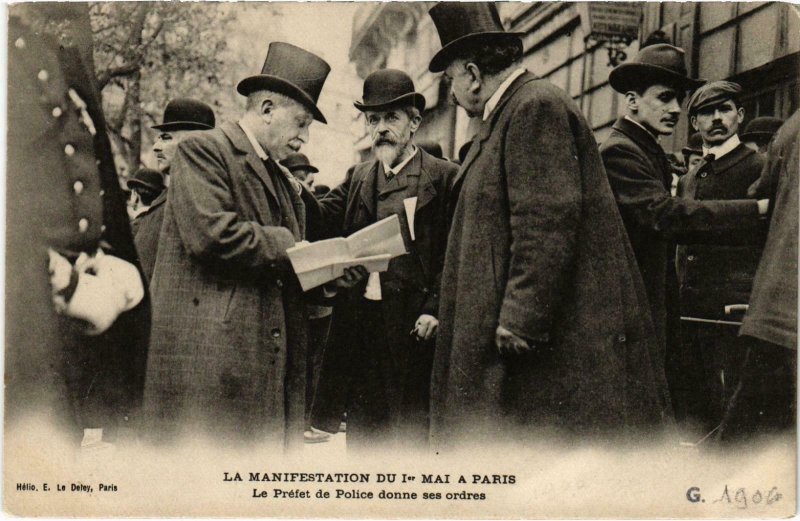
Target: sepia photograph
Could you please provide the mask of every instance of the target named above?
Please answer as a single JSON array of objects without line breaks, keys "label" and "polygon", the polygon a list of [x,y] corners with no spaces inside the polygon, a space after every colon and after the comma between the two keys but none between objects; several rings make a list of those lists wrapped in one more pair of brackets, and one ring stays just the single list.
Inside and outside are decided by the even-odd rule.
[{"label": "sepia photograph", "polygon": [[15,517],[193,517],[423,519],[787,518],[797,513],[798,174],[800,158],[800,7],[789,2],[383,2],[39,1],[6,3],[5,296],[3,427],[3,512]]}]

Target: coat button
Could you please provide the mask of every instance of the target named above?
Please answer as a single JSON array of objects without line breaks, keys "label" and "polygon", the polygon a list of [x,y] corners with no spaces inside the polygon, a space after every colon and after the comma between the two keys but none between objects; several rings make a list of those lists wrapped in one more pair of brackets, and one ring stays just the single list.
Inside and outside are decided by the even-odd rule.
[{"label": "coat button", "polygon": [[99,192],[99,196],[101,197],[105,195],[105,191],[104,190],[100,190]]},{"label": "coat button", "polygon": [[283,281],[281,279],[277,279],[276,281],[276,285],[278,288],[282,288],[283,286]]},{"label": "coat button", "polygon": [[701,172],[699,175],[700,178],[705,178],[707,176],[707,172]]},{"label": "coat button", "polygon": [[76,181],[73,185],[73,189],[75,193],[75,194],[79,195],[83,192],[84,188],[84,184],[80,181]]},{"label": "coat button", "polygon": [[422,291],[424,294],[428,294],[430,291],[427,287],[425,288],[423,288]]},{"label": "coat button", "polygon": [[618,340],[621,344],[622,343],[626,342],[626,335],[624,334],[619,334],[618,336]]},{"label": "coat button", "polygon": [[273,328],[271,331],[272,336],[276,338],[280,337],[280,330],[277,328]]},{"label": "coat button", "polygon": [[14,44],[16,48],[21,49],[23,49],[26,45],[26,44],[25,40],[21,37],[17,39]]},{"label": "coat button", "polygon": [[52,116],[55,118],[59,118],[63,113],[62,109],[59,107],[57,106],[52,109]]},{"label": "coat button", "polygon": [[85,218],[81,218],[78,223],[78,229],[80,233],[85,233],[88,231],[89,225],[89,221]]},{"label": "coat button", "polygon": [[688,255],[687,260],[691,262],[695,261],[696,259],[695,255]]},{"label": "coat button", "polygon": [[49,75],[47,71],[43,69],[41,70],[40,70],[37,76],[38,79],[43,82],[47,81],[49,79]]},{"label": "coat button", "polygon": [[105,232],[107,228],[106,225],[101,225],[100,228],[101,233],[104,233]]},{"label": "coat button", "polygon": [[75,149],[73,145],[69,144],[67,144],[64,148],[64,153],[68,156],[73,156],[75,153]]}]

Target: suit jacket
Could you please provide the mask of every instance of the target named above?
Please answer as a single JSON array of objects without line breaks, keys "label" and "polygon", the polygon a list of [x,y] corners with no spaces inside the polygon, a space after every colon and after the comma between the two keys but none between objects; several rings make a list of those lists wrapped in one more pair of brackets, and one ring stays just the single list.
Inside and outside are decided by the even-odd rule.
[{"label": "suit jacket", "polygon": [[622,117],[615,123],[611,134],[600,148],[601,154],[609,180],[644,282],[653,319],[659,339],[662,353],[666,352],[668,315],[678,312],[672,304],[668,313],[668,295],[677,293],[677,280],[671,274],[675,272],[670,266],[675,260],[674,243],[689,240],[705,240],[717,233],[723,233],[735,227],[740,220],[746,218],[758,218],[757,202],[740,200],[702,201],[673,197],[670,192],[671,170],[663,150],[653,136],[643,128]]},{"label": "suit jacket", "polygon": [[305,302],[285,251],[304,236],[304,205],[272,159],[262,163],[239,125],[225,122],[220,128],[192,133],[179,144],[172,167],[172,181],[168,193],[152,284],[154,317],[144,404],[156,436],[171,435],[183,428],[197,426],[212,433],[256,440],[301,442],[304,416],[306,327]]},{"label": "suit jacket", "polygon": [[[137,265],[136,254],[130,230],[124,196],[119,185],[92,66],[77,48],[36,33],[14,16],[9,19],[7,229],[6,298],[6,423],[11,427],[25,413],[40,413],[73,429],[79,434],[82,427],[111,427],[136,410],[141,402],[149,330],[150,306],[147,295],[136,308],[122,314],[108,331],[96,337],[83,335],[86,326],[54,313],[47,264],[49,247],[72,259],[82,252],[93,253],[101,246],[106,252]],[[83,118],[70,89],[84,102],[89,119]],[[84,22],[88,31],[88,7]]]},{"label": "suit jacket", "polygon": [[[461,189],[452,222],[441,285],[440,320],[432,382],[432,424],[434,440],[460,434],[493,437],[499,428],[510,438],[528,440],[533,428],[555,428],[587,435],[663,423],[667,408],[663,367],[658,365],[651,321],[646,311],[644,290],[610,190],[591,129],[565,92],[527,72],[512,83],[490,116],[481,125],[455,182]],[[495,331],[499,324],[536,345],[532,352],[519,356],[500,356],[495,345]]]},{"label": "suit jacket", "polygon": [[[724,306],[732,304],[748,304],[753,279],[762,251],[766,235],[767,221],[763,219],[740,219],[737,228],[715,234],[706,240],[702,236],[693,241],[689,233],[683,240],[686,244],[679,246],[677,259],[682,315],[713,319],[731,319],[724,314]],[[692,200],[713,200],[748,199],[747,189],[758,179],[764,164],[763,156],[740,143],[734,150],[710,163],[703,162],[680,179],[677,196]]]},{"label": "suit jacket", "polygon": [[[404,190],[404,198],[417,197],[414,223],[415,241],[411,240],[405,212],[398,214],[408,254],[391,260],[388,271],[380,274],[384,323],[382,330],[386,339],[386,348],[390,353],[385,389],[394,413],[399,412],[408,386],[429,388],[431,345],[421,350],[409,333],[420,314],[437,315],[442,267],[446,245],[448,184],[457,171],[455,164],[435,158],[420,148],[417,153],[404,169],[399,188]],[[309,233],[318,238],[349,235],[377,221],[377,175],[384,175],[378,161],[372,160],[351,167],[343,183],[318,202],[307,194]],[[357,341],[358,327],[357,310],[367,285],[365,281],[352,289],[340,292],[335,299],[329,343],[326,349],[318,395],[335,395],[325,391],[326,386],[342,386],[348,377],[356,377],[360,361],[354,359],[352,347]],[[335,431],[340,417],[338,406],[314,401],[313,424],[317,427]],[[417,377],[403,380],[408,372],[417,372]]]},{"label": "suit jacket", "polygon": [[141,265],[147,281],[151,282],[158,248],[158,243],[160,232],[164,217],[164,206],[167,196],[167,192],[165,189],[152,203],[148,209],[137,217],[132,224],[134,231],[134,240]]},{"label": "suit jacket", "polygon": [[767,161],[758,184],[762,191],[756,192],[758,196],[770,198],[772,209],[767,239],[759,266],[754,279],[749,308],[739,334],[751,336],[791,349],[797,349],[797,315],[798,295],[797,291],[798,255],[798,170],[800,166],[800,148],[798,141],[800,134],[800,112],[796,112],[779,130],[768,152]]}]

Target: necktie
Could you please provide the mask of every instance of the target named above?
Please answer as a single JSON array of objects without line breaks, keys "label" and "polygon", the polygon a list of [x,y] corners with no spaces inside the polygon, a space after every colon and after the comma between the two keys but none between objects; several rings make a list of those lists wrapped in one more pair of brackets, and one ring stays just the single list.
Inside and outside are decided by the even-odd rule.
[{"label": "necktie", "polygon": [[715,159],[715,154],[711,153],[707,153],[703,158],[703,160],[707,163],[713,162]]}]

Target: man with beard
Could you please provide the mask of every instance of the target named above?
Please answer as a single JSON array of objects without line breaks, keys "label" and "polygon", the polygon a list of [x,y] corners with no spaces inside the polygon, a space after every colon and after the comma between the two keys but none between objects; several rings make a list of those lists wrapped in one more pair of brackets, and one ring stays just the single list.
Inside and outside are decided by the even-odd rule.
[{"label": "man with beard", "polygon": [[316,204],[307,201],[310,231],[316,229],[321,236],[346,236],[392,215],[397,215],[408,254],[392,259],[387,272],[371,274],[367,282],[346,291],[340,291],[335,300],[330,341],[324,355],[322,373],[312,411],[312,425],[322,431],[337,432],[342,408],[321,398],[337,396],[331,386],[346,387],[347,445],[364,448],[367,444],[407,442],[414,447],[427,440],[428,430],[429,390],[434,337],[438,327],[437,313],[440,275],[447,237],[446,206],[448,181],[458,169],[452,163],[435,158],[412,143],[421,122],[426,99],[414,89],[412,79],[403,71],[388,69],[374,72],[364,80],[363,100],[354,104],[364,115],[376,159],[350,167],[345,182]]},{"label": "man with beard", "polygon": [[686,380],[685,353],[680,353],[677,277],[675,271],[675,241],[683,234],[726,230],[744,218],[754,220],[767,211],[767,201],[742,200],[702,201],[671,197],[672,169],[664,151],[658,141],[659,137],[672,134],[681,114],[681,102],[687,89],[698,87],[700,83],[688,77],[682,49],[666,44],[659,44],[643,48],[634,59],[613,69],[608,80],[615,90],[625,95],[625,115],[615,123],[611,134],[600,148],[605,168],[645,285],[658,340],[660,364],[665,364],[674,404],[680,418],[687,398],[682,394],[694,384]]},{"label": "man with beard", "polygon": [[451,83],[451,94],[469,115],[483,120],[453,186],[460,191],[451,226],[441,284],[440,327],[435,356],[432,386],[432,435],[435,444],[449,446],[463,436],[475,441],[531,443],[536,436],[550,430],[579,437],[625,434],[652,429],[659,433],[669,415],[663,367],[656,363],[656,349],[644,291],[607,180],[591,129],[568,94],[521,68],[522,42],[518,34],[505,32],[494,3],[445,2],[429,10],[444,46],[429,63],[431,72],[443,71]]},{"label": "man with beard", "polygon": [[[743,218],[712,235],[687,236],[679,240],[678,255],[678,274],[680,293],[680,307],[687,344],[704,373],[703,383],[697,391],[706,407],[700,421],[707,431],[720,423],[724,412],[739,382],[746,353],[750,352],[751,363],[764,364],[757,357],[769,356],[766,350],[751,350],[755,342],[746,337],[737,337],[738,327],[735,323],[741,320],[765,241],[767,224],[765,219]],[[726,81],[714,81],[700,87],[687,102],[691,126],[702,136],[703,161],[680,180],[678,196],[691,201],[748,199],[748,189],[759,177],[764,165],[764,157],[739,141],[738,129],[746,114],[740,103],[741,88],[738,84]],[[725,434],[732,436],[755,427],[758,417],[768,412],[769,404],[759,399],[768,396],[768,382],[752,382],[736,397],[740,402],[749,401],[751,408],[738,425],[729,424]],[[716,321],[734,322],[720,326]],[[738,306],[738,310],[732,312],[730,306]]]},{"label": "man with beard", "polygon": [[202,102],[189,98],[178,98],[170,101],[164,111],[162,124],[152,126],[159,134],[153,146],[159,169],[163,176],[164,189],[161,194],[149,203],[147,209],[137,216],[133,224],[138,255],[148,283],[152,278],[158,247],[159,236],[163,220],[164,203],[166,202],[170,176],[170,166],[179,143],[192,131],[213,129],[215,124],[215,117],[211,107]]}]

